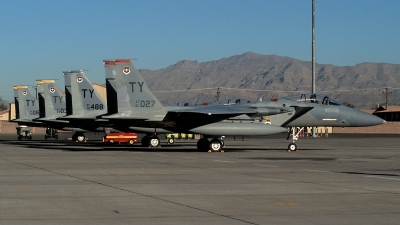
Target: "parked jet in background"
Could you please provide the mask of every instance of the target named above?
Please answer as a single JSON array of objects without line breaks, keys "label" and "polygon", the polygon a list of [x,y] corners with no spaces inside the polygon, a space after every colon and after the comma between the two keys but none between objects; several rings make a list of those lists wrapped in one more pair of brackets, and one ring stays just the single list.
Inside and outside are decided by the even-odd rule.
[{"label": "parked jet in background", "polygon": [[35,126],[40,126],[42,122],[36,122],[32,120],[38,117],[39,117],[39,104],[36,98],[30,91],[26,85],[21,85],[17,86],[13,86],[14,92],[14,96],[16,115],[16,119],[9,121],[18,123],[18,125]]},{"label": "parked jet in background", "polygon": [[[112,125],[106,120],[97,118],[107,113],[107,105],[82,70],[75,71],[64,71],[65,90],[66,96],[66,115],[57,119],[60,120],[68,120],[72,126],[83,127],[88,130],[101,131],[108,133],[111,131],[118,131],[111,129]],[[84,134],[80,134],[81,137]]]}]

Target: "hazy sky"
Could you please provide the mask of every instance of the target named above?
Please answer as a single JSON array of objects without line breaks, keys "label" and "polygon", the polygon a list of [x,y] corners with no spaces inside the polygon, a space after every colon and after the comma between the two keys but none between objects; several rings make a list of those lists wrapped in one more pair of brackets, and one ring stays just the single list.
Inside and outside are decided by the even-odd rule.
[{"label": "hazy sky", "polygon": [[[105,78],[102,60],[116,58],[138,58],[134,62],[137,68],[160,69],[184,59],[195,60],[202,62],[224,58],[250,51],[261,54],[287,56],[311,62],[311,0],[165,0],[153,1],[115,0],[111,1],[95,0],[0,0],[0,38],[1,44],[0,96],[7,100],[13,100],[12,85],[27,85],[34,86],[36,79],[55,78],[62,89],[64,85],[62,70],[85,69],[90,80],[94,83],[104,83]],[[316,62],[340,66],[353,65],[363,62],[383,62],[400,64],[400,0],[316,0]]]}]

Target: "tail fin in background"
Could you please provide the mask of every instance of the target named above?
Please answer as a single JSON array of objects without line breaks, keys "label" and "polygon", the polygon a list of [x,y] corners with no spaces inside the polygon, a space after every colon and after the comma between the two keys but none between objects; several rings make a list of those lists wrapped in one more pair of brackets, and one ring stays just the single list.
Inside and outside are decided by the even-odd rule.
[{"label": "tail fin in background", "polygon": [[39,108],[41,109],[40,114],[40,120],[50,120],[58,118],[66,115],[66,108],[65,97],[62,91],[59,87],[55,82],[55,80],[50,80],[37,80],[37,84],[39,100]]},{"label": "tail fin in background", "polygon": [[[119,119],[117,118],[143,119],[153,121],[159,121],[163,119],[166,114],[166,111],[160,102],[148,87],[145,81],[129,59],[117,59],[115,60],[104,60],[104,63],[106,71],[107,97],[107,102],[109,105],[109,113],[115,111],[115,106],[118,109],[116,114],[103,117],[106,118],[112,118]],[[111,105],[117,103],[117,106]]]},{"label": "tail fin in background", "polygon": [[66,108],[67,114],[66,119],[68,118],[93,119],[100,115],[107,114],[107,106],[105,102],[89,80],[83,71],[79,70],[80,71],[63,71],[64,76],[66,93]]},{"label": "tail fin in background", "polygon": [[32,120],[39,117],[39,105],[37,100],[32,94],[26,85],[22,85],[18,86],[13,86],[14,92],[14,96],[16,111],[16,119],[11,121],[14,122],[32,122]]},{"label": "tail fin in background", "polygon": [[106,86],[107,106],[107,113],[108,115],[117,114],[118,112],[118,97],[116,89],[114,69],[116,64],[115,64],[114,60],[104,60],[105,71],[106,77]]}]

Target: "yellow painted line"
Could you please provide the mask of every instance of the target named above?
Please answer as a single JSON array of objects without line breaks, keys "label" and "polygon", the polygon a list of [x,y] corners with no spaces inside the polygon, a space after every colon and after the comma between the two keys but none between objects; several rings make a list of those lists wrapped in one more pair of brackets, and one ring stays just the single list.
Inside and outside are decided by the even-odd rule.
[{"label": "yellow painted line", "polygon": [[296,206],[300,204],[297,202],[276,202],[273,204],[280,206]]}]

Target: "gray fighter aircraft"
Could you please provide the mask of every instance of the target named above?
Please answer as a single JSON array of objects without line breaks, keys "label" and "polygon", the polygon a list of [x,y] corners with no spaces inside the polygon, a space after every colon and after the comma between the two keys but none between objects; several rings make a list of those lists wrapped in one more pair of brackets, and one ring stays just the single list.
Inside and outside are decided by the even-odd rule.
[{"label": "gray fighter aircraft", "polygon": [[71,138],[75,141],[81,142],[85,140],[84,132],[91,131],[104,131],[104,127],[96,126],[92,126],[92,124],[82,123],[73,123],[69,120],[58,119],[66,115],[66,104],[64,96],[61,90],[55,82],[55,80],[47,79],[45,80],[37,80],[38,102],[36,99],[30,92],[27,86],[15,86],[15,102],[17,119],[10,121],[12,122],[16,122],[20,125],[25,125],[37,127],[47,127],[47,129],[53,129],[71,131],[75,131]]},{"label": "gray fighter aircraft", "polygon": [[[285,132],[287,130],[279,126],[267,125],[253,121],[240,121],[227,120],[228,118],[237,116],[248,113],[257,113],[251,108],[219,107],[210,106],[206,107],[178,107],[170,106],[164,107],[154,95],[148,87],[146,83],[129,59],[121,60],[105,60],[107,97],[108,115],[101,117],[110,120],[118,130],[125,126],[134,127],[154,128],[154,133],[143,137],[142,142],[151,146],[159,146],[158,130],[161,129],[171,132],[182,133],[196,133],[201,134],[205,137],[198,141],[197,145],[199,149],[210,149],[213,151],[220,151],[223,144],[220,137],[224,135],[267,135]],[[267,114],[265,111],[264,115],[269,115],[280,113],[280,110],[275,109],[271,109]],[[208,138],[212,138],[209,142]]]},{"label": "gray fighter aircraft", "polygon": [[[138,127],[130,127],[124,126],[118,127],[120,130],[113,129],[112,127],[116,128],[117,126],[113,124],[107,119],[101,119],[102,116],[107,114],[107,104],[100,96],[100,95],[82,70],[75,71],[64,71],[65,86],[66,94],[66,107],[67,115],[57,119],[68,120],[72,123],[87,124],[92,126],[109,127],[109,131],[132,131],[140,133],[154,133],[154,128]],[[156,131],[159,133],[169,133],[171,132],[160,128]]]},{"label": "gray fighter aircraft", "polygon": [[41,122],[36,122],[32,120],[38,117],[39,117],[39,104],[37,100],[32,94],[26,85],[20,85],[16,86],[13,86],[14,92],[14,97],[16,113],[16,119],[12,120],[9,121],[12,122],[18,123],[18,125],[34,126],[38,126],[41,125]]},{"label": "gray fighter aircraft", "polygon": [[[198,149],[207,149],[208,145],[214,151],[219,151],[221,146],[221,139],[215,136],[228,135],[264,135],[261,130],[268,130],[269,134],[278,133],[277,126],[283,127],[314,126],[330,126],[334,127],[359,126],[372,126],[387,122],[375,116],[348,107],[342,106],[326,96],[316,95],[306,97],[307,95],[292,96],[281,99],[274,99],[270,101],[250,103],[247,101],[243,104],[236,100],[234,104],[211,104],[205,107],[199,106],[171,106],[163,107],[147,86],[144,80],[129,60],[105,60],[107,93],[108,105],[108,115],[101,117],[108,119],[118,126],[125,124],[154,128],[154,135],[148,137],[151,143],[160,144],[156,134],[159,128],[174,132],[186,132],[199,133],[205,136],[198,143]],[[257,123],[251,117],[268,116],[273,126]],[[290,129],[293,140],[288,146],[290,150],[297,150],[295,129]],[[209,137],[214,137],[211,141],[207,141]]]},{"label": "gray fighter aircraft", "polygon": [[75,125],[66,120],[59,120],[57,119],[66,115],[66,105],[65,96],[62,91],[59,87],[55,82],[55,80],[49,79],[43,80],[37,80],[37,88],[39,103],[39,110],[40,108],[39,118],[34,119],[34,121],[41,122],[43,126],[49,129],[54,129],[70,131],[76,131],[72,136],[72,140],[75,141],[81,142],[85,140],[84,132],[88,131],[89,129],[83,128],[83,124]]},{"label": "gray fighter aircraft", "polygon": [[64,71],[65,88],[66,98],[66,115],[62,117],[57,118],[57,120],[67,120],[73,126],[83,127],[88,130],[103,131],[106,133],[117,130],[112,129],[112,124],[110,124],[108,120],[97,118],[107,113],[107,105],[82,70],[78,70],[76,71]]}]

